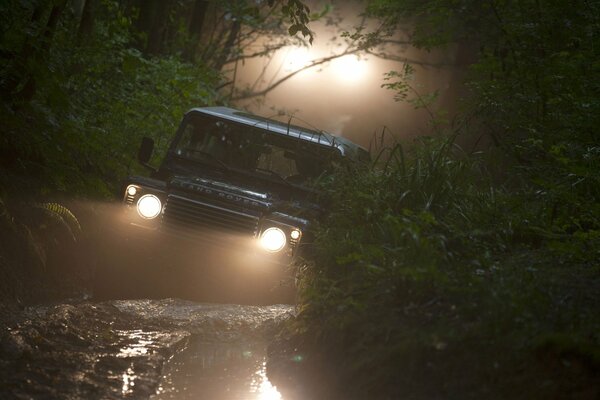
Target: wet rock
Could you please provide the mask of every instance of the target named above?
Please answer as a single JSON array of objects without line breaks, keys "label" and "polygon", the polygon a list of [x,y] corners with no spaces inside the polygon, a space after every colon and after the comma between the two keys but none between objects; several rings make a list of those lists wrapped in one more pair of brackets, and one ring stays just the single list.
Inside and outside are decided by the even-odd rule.
[{"label": "wet rock", "polygon": [[0,337],[0,349],[2,361],[0,365],[0,398],[88,398],[117,399],[126,395],[133,398],[147,398],[155,391],[164,363],[177,348],[179,343],[186,340],[189,333],[179,330],[165,330],[121,312],[114,305],[83,303],[31,308],[26,311],[23,320]]},{"label": "wet rock", "polygon": [[3,360],[14,360],[22,357],[23,355],[32,351],[31,346],[16,332],[10,332],[3,336],[0,342],[1,346],[0,351]]}]

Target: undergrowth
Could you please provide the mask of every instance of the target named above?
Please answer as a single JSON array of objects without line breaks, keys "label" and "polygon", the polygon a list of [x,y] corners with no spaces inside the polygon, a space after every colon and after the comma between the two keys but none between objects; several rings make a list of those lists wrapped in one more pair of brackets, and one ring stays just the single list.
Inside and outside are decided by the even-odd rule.
[{"label": "undergrowth", "polygon": [[[600,240],[596,219],[586,221],[587,229],[556,224],[569,216],[546,216],[545,204],[536,199],[540,190],[533,186],[508,189],[490,177],[485,154],[465,154],[450,138],[440,139],[424,138],[405,151],[400,144],[390,150],[387,158],[366,170],[340,170],[328,188],[334,210],[318,229],[316,255],[304,272],[299,316],[290,328],[301,340],[328,354],[335,364],[345,365],[340,376],[360,398],[435,397],[445,394],[448,398],[515,397],[514,388],[504,386],[520,371],[515,386],[536,398],[580,389],[581,380],[553,379],[540,369],[544,364],[537,356],[540,349],[557,357],[561,372],[589,381],[599,366],[598,353],[600,320],[595,312],[600,306],[599,250]],[[580,371],[563,366],[578,361],[590,368]],[[594,199],[580,200],[593,207]],[[523,367],[530,362],[536,367]]]},{"label": "undergrowth", "polygon": [[[328,360],[344,398],[462,399],[467,398],[570,398],[593,399],[599,397],[600,343],[600,197],[598,63],[598,5],[588,2],[486,2],[434,0],[406,1],[371,0],[368,12],[393,32],[412,24],[410,40],[415,47],[427,50],[449,44],[470,47],[473,58],[466,84],[469,90],[453,125],[439,117],[430,106],[437,96],[418,93],[410,68],[388,74],[384,86],[397,92],[397,98],[429,111],[433,137],[394,145],[366,169],[340,169],[326,190],[333,200],[332,214],[317,227],[316,253],[303,271],[298,317],[286,327],[295,347],[310,357]],[[472,144],[480,151],[463,151],[456,142]]]}]

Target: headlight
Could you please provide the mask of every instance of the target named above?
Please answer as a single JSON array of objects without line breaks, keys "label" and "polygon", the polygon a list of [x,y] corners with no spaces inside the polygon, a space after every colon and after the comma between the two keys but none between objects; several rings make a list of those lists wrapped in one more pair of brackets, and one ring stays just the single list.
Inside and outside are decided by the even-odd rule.
[{"label": "headlight", "polygon": [[286,235],[280,228],[272,227],[267,229],[262,233],[260,243],[264,249],[270,252],[277,252],[281,250],[285,246],[286,242]]},{"label": "headlight", "polygon": [[155,218],[160,214],[162,206],[161,202],[157,196],[150,194],[148,194],[143,196],[138,200],[137,207],[138,214],[143,218],[147,219],[151,219]]}]

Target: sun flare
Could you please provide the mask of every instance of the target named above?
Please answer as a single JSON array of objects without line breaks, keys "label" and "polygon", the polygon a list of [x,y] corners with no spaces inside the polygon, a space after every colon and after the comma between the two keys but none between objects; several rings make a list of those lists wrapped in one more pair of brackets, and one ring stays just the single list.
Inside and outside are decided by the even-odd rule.
[{"label": "sun flare", "polygon": [[332,69],[338,78],[346,82],[350,83],[359,81],[365,77],[367,70],[367,63],[365,59],[360,59],[354,55],[347,55],[336,59],[332,63]]},{"label": "sun flare", "polygon": [[287,72],[292,72],[297,71],[307,66],[310,61],[310,57],[308,49],[303,47],[293,47],[288,50],[285,56],[284,63],[284,70]]}]

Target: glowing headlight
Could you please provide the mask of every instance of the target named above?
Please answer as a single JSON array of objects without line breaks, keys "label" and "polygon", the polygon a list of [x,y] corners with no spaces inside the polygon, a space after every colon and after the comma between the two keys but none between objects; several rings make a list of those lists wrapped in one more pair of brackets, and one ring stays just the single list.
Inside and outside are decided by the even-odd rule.
[{"label": "glowing headlight", "polygon": [[129,186],[127,189],[127,194],[131,196],[134,196],[137,192],[137,188],[134,186]]},{"label": "glowing headlight", "polygon": [[281,250],[285,246],[286,242],[286,235],[280,228],[272,227],[267,229],[262,233],[260,241],[261,244],[264,249],[270,252],[277,252]]},{"label": "glowing headlight", "polygon": [[140,198],[137,204],[137,209],[138,213],[142,218],[151,219],[156,218],[160,214],[162,205],[160,200],[156,196],[151,194],[147,194]]},{"label": "glowing headlight", "polygon": [[294,240],[295,240],[299,239],[300,235],[300,231],[295,229],[290,233],[290,237]]}]

